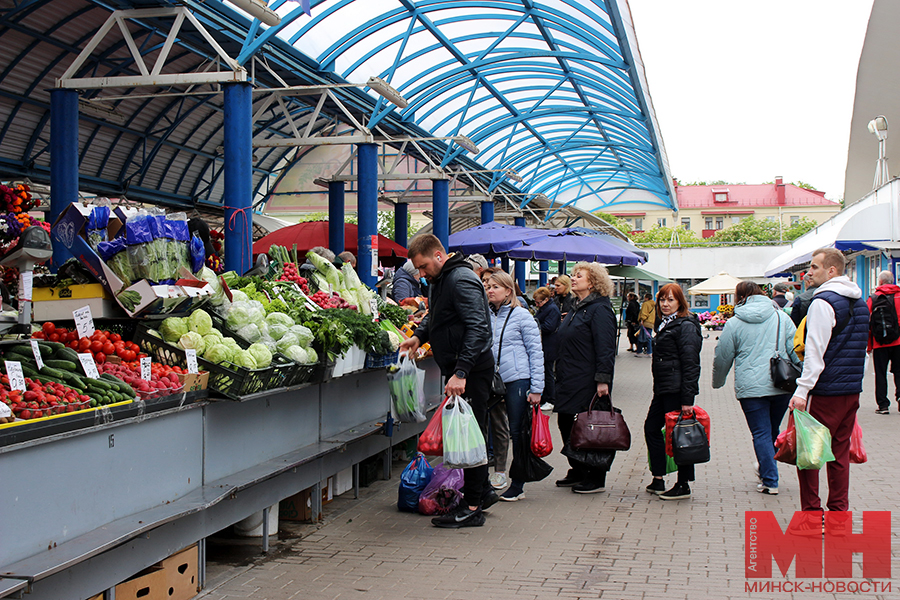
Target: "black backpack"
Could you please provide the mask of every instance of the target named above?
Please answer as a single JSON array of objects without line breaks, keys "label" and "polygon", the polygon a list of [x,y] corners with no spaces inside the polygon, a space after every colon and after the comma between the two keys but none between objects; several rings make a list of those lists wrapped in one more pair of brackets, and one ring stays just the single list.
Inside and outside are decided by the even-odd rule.
[{"label": "black backpack", "polygon": [[875,341],[880,344],[888,344],[893,342],[900,338],[900,324],[898,324],[898,318],[894,300],[894,295],[877,294],[872,297],[872,307],[870,319],[870,330]]}]

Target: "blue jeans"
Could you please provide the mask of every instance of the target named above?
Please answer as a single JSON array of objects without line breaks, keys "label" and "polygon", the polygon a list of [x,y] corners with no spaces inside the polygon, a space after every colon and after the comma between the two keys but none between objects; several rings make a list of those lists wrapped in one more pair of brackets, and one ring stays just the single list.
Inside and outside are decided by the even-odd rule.
[{"label": "blue jeans", "polygon": [[[526,399],[531,386],[530,379],[523,379],[505,383],[506,393],[505,399],[508,417],[510,437],[513,448],[513,457],[515,457],[517,449],[522,442],[522,435],[524,420],[530,409],[530,405]],[[513,480],[510,486],[517,490],[522,490],[525,482]]]},{"label": "blue jeans", "polygon": [[779,427],[789,404],[791,394],[753,398],[743,398],[739,400],[753,438],[753,442],[756,456],[759,463],[759,473],[763,483],[767,487],[777,488],[779,480],[777,466],[774,456],[775,452],[774,442],[779,433]]}]

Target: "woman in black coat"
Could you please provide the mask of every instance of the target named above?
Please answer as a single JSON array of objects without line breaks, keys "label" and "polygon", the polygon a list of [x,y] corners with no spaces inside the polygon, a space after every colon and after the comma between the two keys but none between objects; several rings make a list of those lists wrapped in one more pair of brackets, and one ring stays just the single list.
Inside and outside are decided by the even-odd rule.
[{"label": "woman in black coat", "polygon": [[572,292],[572,283],[571,279],[568,275],[562,274],[556,278],[554,285],[555,292],[554,301],[560,309],[562,319],[566,316],[574,306],[577,300],[576,296]]},{"label": "woman in black coat", "polygon": [[[598,408],[610,410],[609,394],[612,386],[615,360],[616,318],[609,299],[613,288],[606,269],[597,263],[581,262],[575,265],[572,275],[572,289],[577,299],[575,305],[564,318],[557,335],[558,351],[556,367],[557,385],[554,409],[558,417],[558,425],[565,446],[569,439],[576,414],[586,411],[595,396],[600,396],[600,400],[593,405]],[[565,478],[556,482],[558,487],[571,487],[575,493],[596,493],[604,491],[606,475],[615,453],[604,451],[590,451],[590,464],[569,457],[570,468]]]},{"label": "woman in black coat", "polygon": [[662,500],[673,500],[690,498],[691,492],[689,482],[694,480],[694,465],[679,466],[677,482],[669,491],[665,490],[666,459],[665,440],[662,430],[665,425],[665,413],[681,410],[684,415],[692,415],[695,396],[699,393],[700,355],[702,336],[699,321],[689,310],[688,303],[680,286],[674,283],[663,286],[658,292],[656,306],[657,317],[652,359],[653,395],[644,426],[644,432],[647,445],[653,479],[645,491],[659,495]]},{"label": "woman in black coat", "polygon": [[553,407],[556,395],[555,376],[555,363],[558,351],[557,332],[560,326],[560,309],[552,299],[552,293],[548,287],[540,287],[534,293],[533,298],[538,309],[535,316],[541,332],[542,348],[544,354],[545,382],[542,398],[544,403],[540,408],[549,410]]},{"label": "woman in black coat", "polygon": [[640,305],[637,300],[637,295],[633,292],[627,294],[627,301],[625,307],[625,312],[624,317],[626,325],[628,338],[630,347],[626,350],[632,352],[636,351],[639,347],[637,340],[638,324],[640,309]]}]

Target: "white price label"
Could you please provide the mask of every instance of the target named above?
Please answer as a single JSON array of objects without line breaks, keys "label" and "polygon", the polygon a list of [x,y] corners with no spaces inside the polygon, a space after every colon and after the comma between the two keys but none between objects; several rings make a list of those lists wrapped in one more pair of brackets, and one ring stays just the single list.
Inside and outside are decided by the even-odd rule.
[{"label": "white price label", "polygon": [[33,279],[33,271],[27,271],[20,274],[20,298],[26,301],[32,301]]},{"label": "white price label", "polygon": [[75,321],[76,329],[80,338],[90,337],[95,332],[95,328],[91,312],[90,306],[86,306],[84,307],[73,311],[73,316]]},{"label": "white price label", "polygon": [[81,364],[87,377],[94,379],[99,379],[100,377],[92,354],[88,353],[79,353],[78,357]]},{"label": "white price label", "polygon": [[8,418],[14,416],[9,406],[2,402],[0,402],[0,418]]},{"label": "white price label", "polygon": [[5,367],[9,381],[10,389],[15,390],[26,391],[26,387],[23,373],[20,361],[5,361]]},{"label": "white price label", "polygon": [[147,381],[151,381],[151,357],[143,357],[140,359],[141,371],[141,379]]},{"label": "white price label", "polygon": [[378,236],[374,234],[371,238],[371,268],[370,273],[371,277],[378,278],[378,268],[379,264],[378,255]]},{"label": "white price label", "polygon": [[369,301],[370,306],[372,315],[374,320],[378,321],[380,317],[378,309],[378,304],[376,298],[371,298]]},{"label": "white price label", "polygon": [[43,369],[44,365],[41,355],[38,343],[36,340],[31,340],[31,345],[33,353],[38,369],[39,370]]},{"label": "white price label", "polygon": [[195,349],[185,349],[187,364],[188,372],[192,374],[197,374],[198,372],[197,354]]}]

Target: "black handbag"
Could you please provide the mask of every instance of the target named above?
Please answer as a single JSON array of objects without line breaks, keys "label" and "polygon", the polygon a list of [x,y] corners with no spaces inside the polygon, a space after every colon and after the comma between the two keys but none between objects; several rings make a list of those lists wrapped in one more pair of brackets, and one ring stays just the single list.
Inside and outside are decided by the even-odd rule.
[{"label": "black handbag", "polygon": [[488,402],[489,409],[505,399],[506,387],[499,372],[500,358],[502,354],[503,336],[514,307],[511,307],[505,320],[504,325],[501,331],[501,335],[499,344],[497,360],[496,359],[491,385],[490,396]]},{"label": "black handbag", "polygon": [[794,392],[797,387],[797,379],[801,376],[802,371],[788,359],[780,356],[780,348],[781,344],[780,331],[781,317],[776,310],[776,317],[778,321],[778,327],[776,337],[776,355],[770,359],[770,371],[772,380],[774,386],[786,392]]},{"label": "black handbag", "polygon": [[710,462],[710,451],[709,442],[705,428],[696,418],[693,414],[686,419],[683,414],[679,414],[678,418],[672,430],[672,448],[674,462],[678,465],[682,466]]}]

